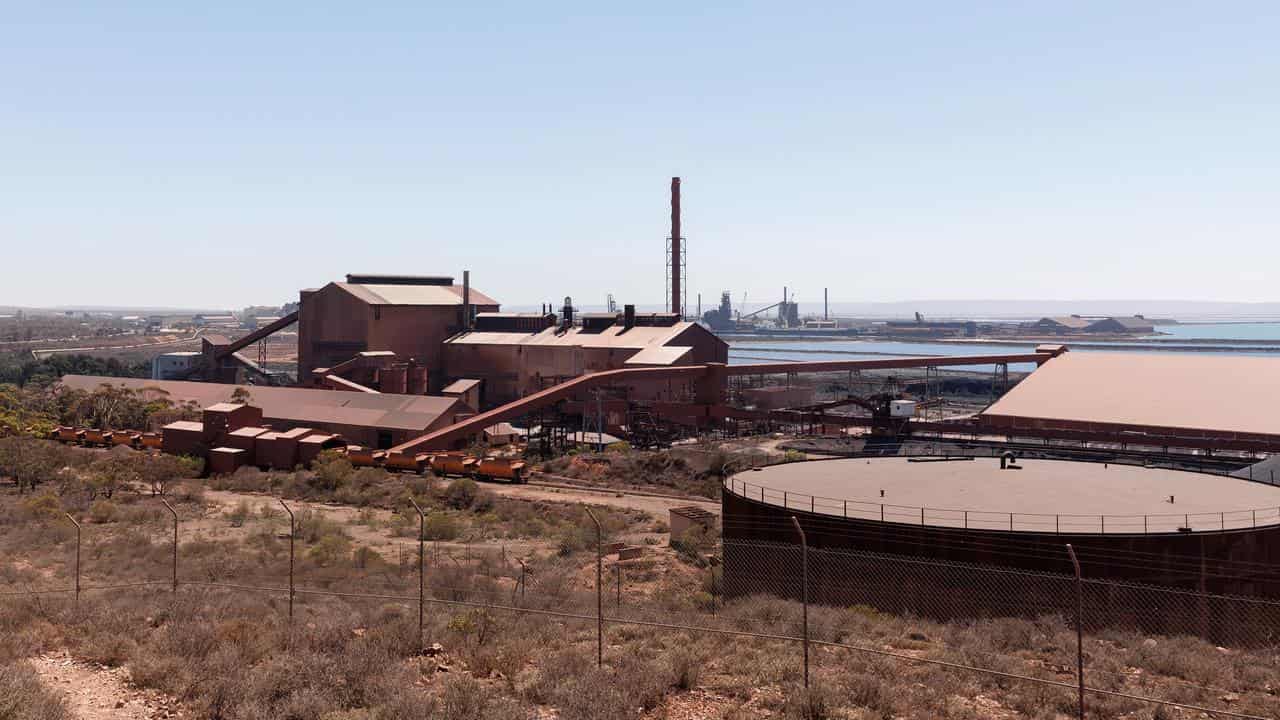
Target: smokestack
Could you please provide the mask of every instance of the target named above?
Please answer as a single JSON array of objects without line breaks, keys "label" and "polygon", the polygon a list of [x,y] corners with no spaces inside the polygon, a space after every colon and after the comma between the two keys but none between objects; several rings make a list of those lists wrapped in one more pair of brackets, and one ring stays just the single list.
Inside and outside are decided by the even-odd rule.
[{"label": "smokestack", "polygon": [[671,183],[671,312],[683,315],[681,284],[681,224],[680,201],[680,177],[673,177]]},{"label": "smokestack", "polygon": [[574,310],[570,296],[566,296],[564,300],[564,305],[562,309],[562,327],[567,330],[572,328],[574,316]]},{"label": "smokestack", "polygon": [[828,301],[828,289],[824,287],[824,320],[829,320]]},{"label": "smokestack", "polygon": [[469,331],[472,326],[472,316],[470,300],[469,270],[464,270],[463,275],[463,293],[462,297],[463,313],[463,327],[464,331]]},{"label": "smokestack", "polygon": [[632,328],[635,324],[635,304],[626,304],[624,307],[624,331]]}]

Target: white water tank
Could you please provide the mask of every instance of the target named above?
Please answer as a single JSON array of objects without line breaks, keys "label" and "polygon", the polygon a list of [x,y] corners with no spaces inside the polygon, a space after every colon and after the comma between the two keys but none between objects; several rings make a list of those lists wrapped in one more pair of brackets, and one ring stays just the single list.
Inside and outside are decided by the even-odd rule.
[{"label": "white water tank", "polygon": [[916,411],[916,402],[911,400],[894,400],[890,402],[890,417],[898,419],[914,418]]}]

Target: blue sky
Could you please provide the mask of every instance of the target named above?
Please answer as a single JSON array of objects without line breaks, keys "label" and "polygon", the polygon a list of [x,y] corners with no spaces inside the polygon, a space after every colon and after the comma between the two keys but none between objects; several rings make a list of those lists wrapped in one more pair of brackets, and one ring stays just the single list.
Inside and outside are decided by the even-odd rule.
[{"label": "blue sky", "polygon": [[472,273],[475,285],[512,306],[572,296],[581,304],[662,302],[669,177],[683,176],[690,286],[709,306],[723,289],[763,301],[789,285],[803,303],[830,287],[832,300],[1165,298],[1249,301],[1274,299],[1280,177],[1279,5],[1275,3],[689,3],[499,3],[378,5],[232,2],[217,3],[9,4],[0,33],[0,242],[5,266],[0,303],[225,306],[280,302],[348,272]]}]

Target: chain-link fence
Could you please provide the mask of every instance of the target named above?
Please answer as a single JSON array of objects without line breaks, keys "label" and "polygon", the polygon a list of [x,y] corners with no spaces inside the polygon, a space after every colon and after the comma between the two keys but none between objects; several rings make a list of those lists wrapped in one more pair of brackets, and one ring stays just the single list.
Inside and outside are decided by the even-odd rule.
[{"label": "chain-link fence", "polygon": [[[582,562],[554,565],[534,562],[499,545],[477,546],[409,538],[378,554],[355,548],[352,562],[326,567],[324,541],[306,542],[295,522],[276,535],[259,539],[268,549],[252,561],[233,553],[199,529],[189,532],[174,512],[170,540],[139,553],[116,552],[129,540],[128,531],[103,542],[84,542],[96,528],[49,522],[30,531],[75,546],[67,568],[73,582],[60,585],[51,575],[0,578],[0,600],[47,594],[81,595],[90,592],[186,593],[214,590],[257,594],[268,600],[286,622],[294,623],[295,605],[319,601],[393,603],[418,612],[421,645],[422,615],[450,607],[556,618],[595,629],[599,661],[610,629],[626,626],[790,645],[806,684],[820,685],[854,655],[910,666],[927,665],[946,673],[965,673],[1079,697],[1082,708],[1117,698],[1148,709],[1169,705],[1219,717],[1254,718],[1280,716],[1280,698],[1263,699],[1265,713],[1235,708],[1232,694],[1240,691],[1172,671],[1168,683],[1158,683],[1105,652],[1123,638],[1129,654],[1180,647],[1177,636],[1198,635],[1220,646],[1220,652],[1275,659],[1280,651],[1280,603],[1268,599],[1236,597],[882,553],[808,548],[797,520],[795,543],[725,539],[721,555],[689,555],[684,566],[696,581],[692,600],[675,605],[651,589],[655,567],[648,559],[623,560],[588,519],[584,529],[596,532],[597,545]],[[1259,681],[1280,687],[1280,673]]]}]

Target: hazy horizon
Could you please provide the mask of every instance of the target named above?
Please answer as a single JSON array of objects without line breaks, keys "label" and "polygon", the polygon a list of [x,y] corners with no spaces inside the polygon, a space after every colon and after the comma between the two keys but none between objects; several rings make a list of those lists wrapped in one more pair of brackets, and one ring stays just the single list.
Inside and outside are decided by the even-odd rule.
[{"label": "hazy horizon", "polygon": [[[830,300],[828,304],[831,315],[868,318],[911,317],[918,311],[928,318],[1018,319],[1032,317],[1077,314],[1092,316],[1110,316],[1142,314],[1150,318],[1171,318],[1189,321],[1246,321],[1252,318],[1262,321],[1280,320],[1280,302],[1243,303],[1233,302],[1161,300],[940,300],[909,300],[866,303]],[[9,311],[17,310],[55,312],[77,311],[98,312],[146,312],[160,314],[239,311],[250,304],[220,307],[83,304],[65,304],[56,306],[28,307],[0,305],[0,310]],[[798,299],[800,314],[822,314],[823,301]],[[502,309],[511,313],[540,310],[540,304],[502,303]],[[599,311],[605,308],[604,303],[593,303],[575,299],[573,304],[581,311]],[[657,304],[636,304],[640,312],[664,311],[664,306]],[[777,301],[749,302],[744,312],[760,309]],[[702,306],[704,312],[718,306],[718,295],[712,303],[704,296]],[[551,301],[557,313],[564,299]],[[690,302],[689,314],[694,315],[697,298]],[[734,310],[741,310],[739,299],[733,301]],[[255,305],[275,305],[279,303],[255,303]]]}]

